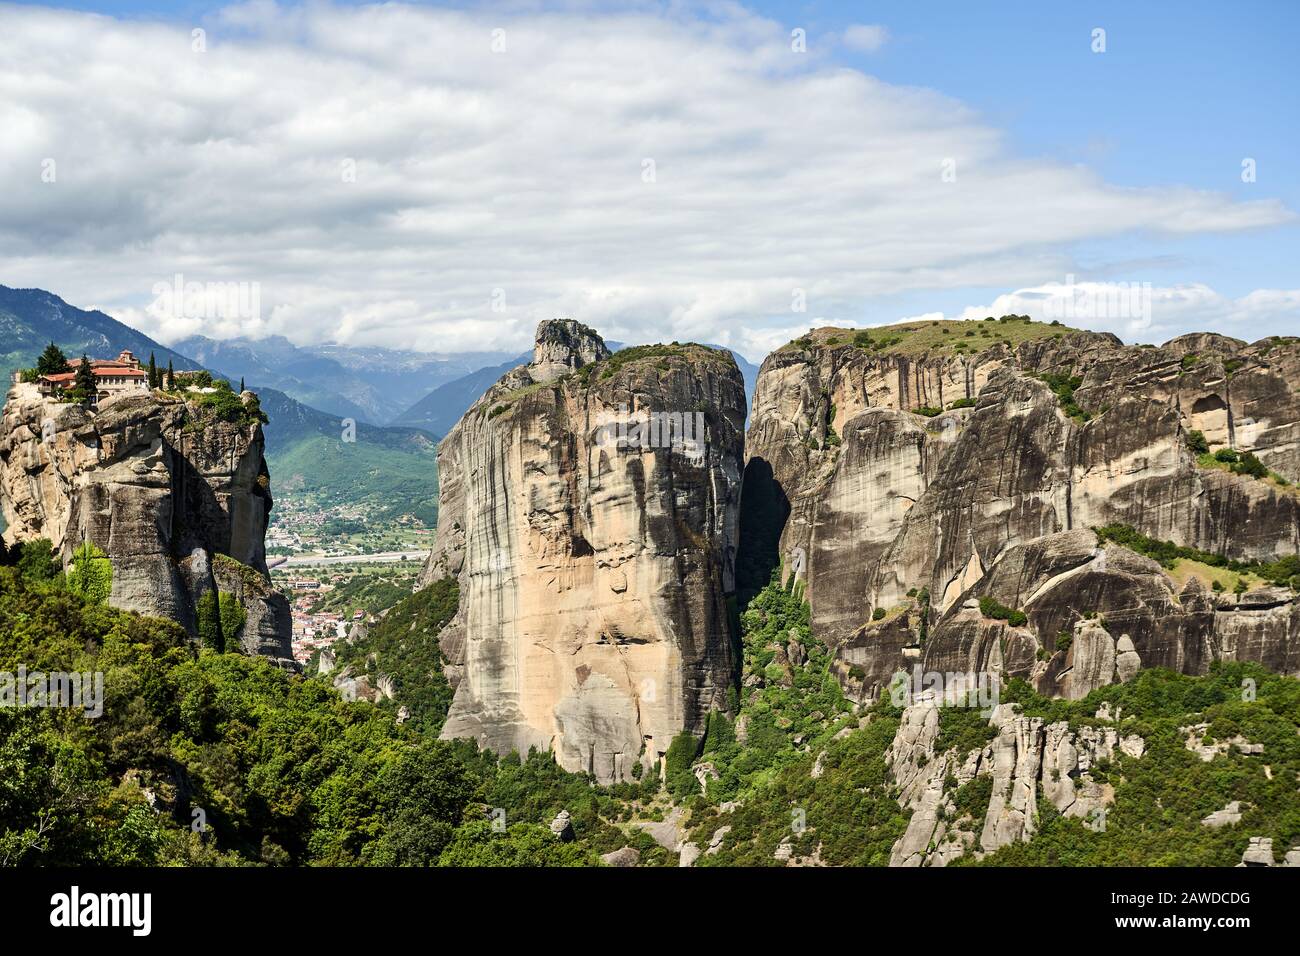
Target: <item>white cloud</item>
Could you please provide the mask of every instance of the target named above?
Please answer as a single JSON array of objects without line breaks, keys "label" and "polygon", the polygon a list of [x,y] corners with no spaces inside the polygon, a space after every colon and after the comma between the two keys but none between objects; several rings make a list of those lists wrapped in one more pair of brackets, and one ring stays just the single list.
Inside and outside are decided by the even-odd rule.
[{"label": "white cloud", "polygon": [[890,36],[886,27],[879,25],[872,25],[854,24],[846,28],[843,34],[842,41],[845,46],[856,51],[869,53],[878,51],[887,41]]},{"label": "white cloud", "polygon": [[[234,8],[207,24],[207,53],[192,52],[190,28],[26,7],[0,6],[0,185],[0,283],[49,288],[78,305],[99,307],[169,341],[190,332],[284,334],[299,342],[331,340],[443,350],[523,347],[540,318],[573,315],[626,342],[704,339],[757,355],[781,334],[856,313],[874,297],[937,289],[1026,287],[1069,270],[1072,245],[1108,237],[1236,231],[1288,221],[1293,215],[1275,199],[1246,202],[1178,187],[1116,188],[1083,167],[1018,158],[963,104],[929,91],[893,86],[820,57],[790,52],[787,28],[723,3],[698,20],[679,12],[464,13],[391,5],[357,8],[259,3]],[[260,314],[176,319],[153,314],[151,288],[178,273],[196,281],[258,283]],[[806,291],[807,313],[791,311],[794,289]],[[40,181],[46,158],[57,162],[57,181]],[[947,159],[955,161],[955,183],[939,175]],[[654,182],[644,180],[645,159],[654,159]],[[506,46],[493,53],[494,29]],[[499,288],[506,309],[492,309]]]}]

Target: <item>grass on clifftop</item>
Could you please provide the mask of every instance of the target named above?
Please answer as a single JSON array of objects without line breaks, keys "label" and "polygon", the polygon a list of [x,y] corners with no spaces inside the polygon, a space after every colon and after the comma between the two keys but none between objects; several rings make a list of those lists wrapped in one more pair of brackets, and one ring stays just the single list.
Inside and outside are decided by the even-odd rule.
[{"label": "grass on clifftop", "polygon": [[1023,342],[1063,336],[1080,330],[1057,323],[1032,322],[1027,316],[1003,316],[996,319],[991,317],[980,320],[925,320],[865,329],[825,327],[816,329],[782,347],[781,351],[817,347],[850,346],[879,354],[915,356],[927,353],[956,354],[975,354],[998,344],[1014,348]]},{"label": "grass on clifftop", "polygon": [[587,386],[595,374],[601,379],[609,379],[629,365],[648,360],[658,360],[660,370],[666,370],[668,366],[664,360],[671,357],[681,357],[693,362],[715,362],[734,365],[734,360],[728,352],[695,343],[674,343],[633,346],[621,349],[607,359],[584,366],[575,373],[582,385]]}]

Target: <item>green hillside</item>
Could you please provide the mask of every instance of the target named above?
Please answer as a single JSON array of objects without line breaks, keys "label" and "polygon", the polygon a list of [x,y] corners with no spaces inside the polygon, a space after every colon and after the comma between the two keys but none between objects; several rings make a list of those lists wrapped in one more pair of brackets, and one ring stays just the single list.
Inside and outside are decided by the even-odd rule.
[{"label": "green hillside", "polygon": [[438,490],[436,443],[416,432],[407,441],[392,448],[366,442],[363,436],[368,429],[359,425],[357,442],[350,443],[318,434],[301,438],[287,448],[267,453],[273,496],[290,496],[326,507],[341,504],[362,504],[370,506],[373,518],[390,518],[412,513],[430,528],[436,523]]}]

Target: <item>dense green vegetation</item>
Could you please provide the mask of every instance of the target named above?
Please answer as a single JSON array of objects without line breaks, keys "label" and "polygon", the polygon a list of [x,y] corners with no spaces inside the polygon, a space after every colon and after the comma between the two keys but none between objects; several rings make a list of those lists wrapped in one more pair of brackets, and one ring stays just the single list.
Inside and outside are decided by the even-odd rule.
[{"label": "dense green vegetation", "polygon": [[1093,529],[1102,543],[1113,542],[1157,561],[1166,568],[1172,568],[1179,559],[1195,561],[1217,568],[1225,568],[1240,573],[1250,573],[1274,584],[1300,590],[1300,555],[1288,555],[1271,562],[1251,561],[1246,562],[1229,559],[1224,556],[1177,544],[1171,541],[1154,539],[1125,524],[1113,524]]},{"label": "dense green vegetation", "polygon": [[[196,410],[196,418],[185,427],[198,430],[214,421],[223,422],[244,426],[268,423],[269,417],[261,410],[259,398],[250,392],[246,399],[234,390],[226,379],[216,379],[205,370],[174,377],[179,396],[184,398],[189,406]],[[214,388],[212,392],[186,391],[189,386],[200,388]]]},{"label": "dense green vegetation", "polygon": [[991,596],[986,595],[979,599],[979,607],[983,616],[1006,621],[1011,627],[1020,627],[1027,623],[1027,615],[1022,611],[1006,607]]},{"label": "dense green vegetation", "polygon": [[80,595],[92,604],[103,604],[111,594],[112,576],[111,564],[105,552],[87,539],[74,551],[72,567],[68,573],[67,582],[69,589]]},{"label": "dense green vegetation", "polygon": [[[675,802],[684,813],[687,836],[703,848],[722,827],[718,848],[695,865],[777,865],[777,853],[842,865],[883,865],[908,823],[885,759],[901,717],[888,698],[855,713],[830,672],[831,652],[811,635],[801,590],[772,580],[741,613],[744,671],[734,717],[715,711],[702,738],[680,734],[665,757],[663,787],[657,766],[631,782],[600,788],[586,775],[564,772],[547,753],[496,755],[478,751],[472,741],[436,741],[450,699],[434,637],[457,608],[456,583],[442,580],[399,604],[341,657],[395,678],[400,701],[377,705],[345,702],[324,679],[290,675],[264,660],[196,646],[175,624],[121,612],[86,599],[55,566],[47,542],[0,553],[0,669],[100,670],[105,676],[105,715],[93,720],[71,710],[0,709],[0,862],[15,864],[595,865],[599,854],[631,845],[641,853],[641,865],[676,865],[676,856],[637,828],[638,821],[662,820]],[[1102,701],[1122,711],[1121,733],[1143,736],[1148,752],[1092,768],[1093,777],[1115,788],[1104,834],[1041,805],[1039,836],[990,855],[983,864],[1229,864],[1238,860],[1249,835],[1271,836],[1283,849],[1299,841],[1300,683],[1251,665],[1218,663],[1206,678],[1150,669],[1077,702],[1042,698],[1022,681],[1011,681],[1002,698],[1045,720],[1093,726]],[[984,746],[994,732],[976,709],[944,708],[936,748],[964,753]],[[1206,763],[1185,747],[1182,727],[1201,721],[1217,741],[1240,735],[1265,746],[1264,756],[1225,753]],[[979,818],[988,806],[991,782],[985,775],[953,791],[957,812]],[[1245,802],[1243,823],[1219,829],[1201,827],[1200,819],[1233,799]],[[569,811],[576,840],[561,843],[545,825],[562,809]],[[391,711],[407,706],[412,718],[399,725]]]},{"label": "dense green vegetation", "polygon": [[[496,758],[478,753],[472,743],[440,743],[370,704],[345,702],[324,682],[287,674],[262,659],[201,649],[175,624],[89,603],[48,567],[48,545],[6,551],[0,571],[0,672],[19,669],[102,671],[106,702],[103,717],[87,720],[78,709],[0,708],[0,864],[84,865],[423,864],[559,865],[596,862],[590,842],[561,845],[543,824],[561,804],[575,812],[575,830],[591,838],[597,794],[585,777],[564,773],[546,756]],[[483,824],[495,807],[506,825],[502,831]]]},{"label": "dense green vegetation", "polygon": [[[351,620],[357,610],[376,615],[395,607],[412,596],[413,585],[420,569],[417,561],[372,564],[360,563],[344,566],[347,578],[331,590],[314,592],[316,600],[311,606],[312,613],[332,612],[339,613],[347,620]],[[277,571],[272,573],[280,584],[288,575]],[[321,577],[327,577],[334,572],[331,566]]]},{"label": "dense green vegetation", "polygon": [[445,578],[409,596],[393,606],[363,637],[336,644],[339,667],[351,665],[359,671],[375,676],[385,674],[394,682],[395,699],[382,701],[379,706],[394,713],[403,706],[407,707],[413,727],[436,736],[441,729],[451,702],[451,689],[442,671],[442,658],[437,639],[438,632],[457,613],[458,589],[455,579]]},{"label": "dense green vegetation", "polygon": [[[774,849],[787,840],[794,855],[809,856],[820,843],[820,859],[829,863],[861,865],[886,863],[891,845],[904,830],[908,814],[878,786],[885,778],[884,754],[897,728],[897,714],[883,705],[863,731],[829,669],[831,654],[824,644],[810,636],[808,608],[799,589],[782,587],[775,573],[771,583],[750,602],[741,617],[746,683],[738,721],[719,713],[710,721],[698,761],[711,763],[719,777],[709,783],[706,793],[688,797],[690,837],[704,848],[717,828],[731,826],[717,853],[701,857],[699,865],[772,865]],[[825,748],[820,777],[811,776],[816,753]],[[802,649],[803,663],[795,664],[788,650],[792,644]],[[719,810],[723,802],[740,802],[730,813]]]},{"label": "dense green vegetation", "polygon": [[[1062,817],[1046,800],[1039,803],[1040,831],[1031,842],[1004,847],[984,860],[983,865],[1157,866],[1181,865],[1228,866],[1238,863],[1250,836],[1272,837],[1279,854],[1300,841],[1300,796],[1294,784],[1300,771],[1300,682],[1251,664],[1218,663],[1207,677],[1190,677],[1159,669],[1141,671],[1132,681],[1100,689],[1081,701],[1048,700],[1037,695],[1022,681],[1012,681],[1003,698],[1020,702],[1026,714],[1041,716],[1047,721],[1067,720],[1074,726],[1097,722],[1092,717],[1102,700],[1123,711],[1122,733],[1139,733],[1146,742],[1146,752],[1138,759],[1118,751],[1113,764],[1093,769],[1093,776],[1114,787],[1114,802],[1107,810],[1104,832],[1095,832],[1078,819]],[[1221,741],[1239,734],[1266,747],[1263,756],[1246,756],[1234,751],[1205,762],[1186,748],[1184,725],[1208,722],[1208,735]],[[1232,801],[1243,801],[1241,823],[1217,829],[1202,826],[1200,820]]]}]

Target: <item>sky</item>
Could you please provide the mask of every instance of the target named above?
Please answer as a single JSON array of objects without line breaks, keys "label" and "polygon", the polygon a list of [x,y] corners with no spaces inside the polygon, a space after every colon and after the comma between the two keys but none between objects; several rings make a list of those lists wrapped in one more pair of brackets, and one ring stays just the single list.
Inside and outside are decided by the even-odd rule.
[{"label": "sky", "polygon": [[540,319],[573,316],[624,343],[695,340],[727,345],[754,359],[816,325],[865,327],[916,318],[1030,314],[1150,343],[1205,329],[1248,339],[1300,332],[1300,90],[1292,47],[1300,14],[1295,2],[1007,3],[771,3],[215,4],[180,1],[0,5],[0,285],[47,288],[82,308],[99,308],[169,344],[196,333],[444,351],[526,348]]}]

